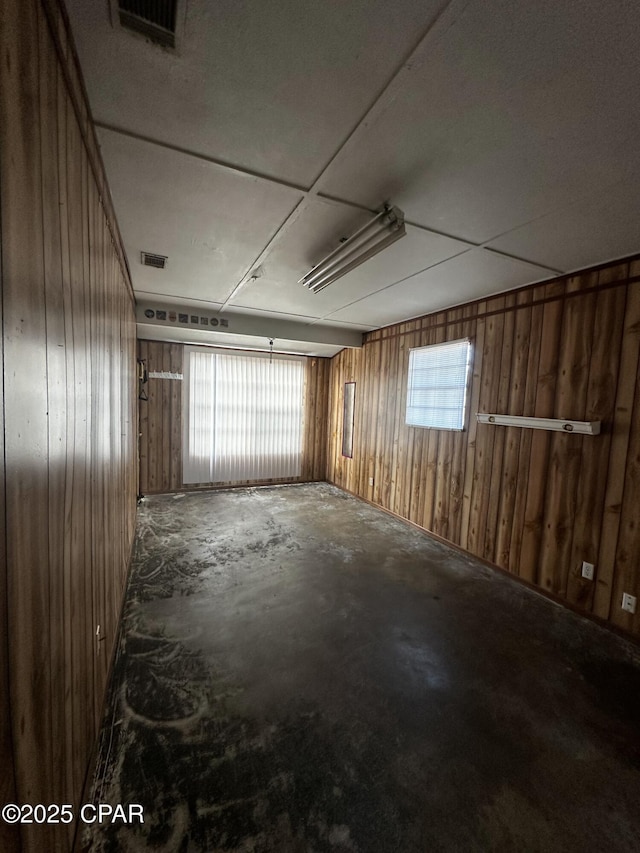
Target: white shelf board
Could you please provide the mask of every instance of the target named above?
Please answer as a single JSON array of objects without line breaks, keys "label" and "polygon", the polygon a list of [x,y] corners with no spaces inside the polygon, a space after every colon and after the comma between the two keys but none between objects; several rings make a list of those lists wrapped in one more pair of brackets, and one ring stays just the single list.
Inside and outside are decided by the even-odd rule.
[{"label": "white shelf board", "polygon": [[477,419],[479,423],[526,428],[547,430],[588,435],[599,435],[601,426],[601,421],[592,422],[563,419],[540,418],[484,413],[477,413]]}]

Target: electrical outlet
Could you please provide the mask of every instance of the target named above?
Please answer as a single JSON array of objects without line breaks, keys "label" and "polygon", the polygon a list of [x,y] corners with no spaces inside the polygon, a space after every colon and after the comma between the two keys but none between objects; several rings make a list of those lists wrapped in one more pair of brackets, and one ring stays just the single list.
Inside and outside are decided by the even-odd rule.
[{"label": "electrical outlet", "polygon": [[595,566],[589,562],[583,561],[582,566],[582,577],[586,579],[593,580],[594,576],[594,572]]},{"label": "electrical outlet", "polygon": [[374,479],[375,478],[371,477],[369,479],[369,486],[373,486],[374,484]]},{"label": "electrical outlet", "polygon": [[621,605],[622,609],[632,614],[636,613],[636,597],[631,595],[627,593],[623,593]]}]

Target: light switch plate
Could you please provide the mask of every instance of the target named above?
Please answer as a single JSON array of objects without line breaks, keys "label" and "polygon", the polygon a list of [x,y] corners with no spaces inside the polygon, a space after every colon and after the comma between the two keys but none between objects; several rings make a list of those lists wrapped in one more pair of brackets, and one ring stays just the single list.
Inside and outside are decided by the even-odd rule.
[{"label": "light switch plate", "polygon": [[595,567],[594,564],[589,563],[583,560],[582,567],[582,577],[586,579],[593,580],[594,576],[594,571]]}]

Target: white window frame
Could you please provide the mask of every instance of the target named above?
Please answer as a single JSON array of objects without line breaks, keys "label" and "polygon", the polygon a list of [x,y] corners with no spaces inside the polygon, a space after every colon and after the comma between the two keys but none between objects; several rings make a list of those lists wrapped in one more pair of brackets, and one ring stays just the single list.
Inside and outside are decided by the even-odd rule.
[{"label": "white window frame", "polygon": [[[407,381],[407,392],[405,414],[405,424],[411,427],[452,431],[463,431],[466,424],[473,352],[472,342],[468,337],[435,344],[412,348],[409,354],[409,359]],[[414,392],[418,390],[412,385],[413,371],[412,366],[419,353],[434,352],[445,347],[456,345],[466,344],[466,361],[464,371],[464,383],[457,386],[462,392],[462,401],[456,426],[445,425],[442,420],[438,421],[435,417],[429,418],[429,413],[437,414],[438,409],[435,405],[421,406],[416,403]],[[422,409],[424,417],[420,419],[415,416],[415,411]]]}]

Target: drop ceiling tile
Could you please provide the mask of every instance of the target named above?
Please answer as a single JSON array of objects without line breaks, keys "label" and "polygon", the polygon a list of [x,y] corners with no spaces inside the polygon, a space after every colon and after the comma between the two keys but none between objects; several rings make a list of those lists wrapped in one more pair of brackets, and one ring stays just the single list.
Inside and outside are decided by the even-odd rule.
[{"label": "drop ceiling tile", "polygon": [[318,186],[320,191],[369,206],[387,198],[405,209],[408,219],[461,238],[481,243],[617,181],[628,167],[638,172],[637,141],[640,136],[640,111],[637,107],[640,55],[637,49],[638,11],[635,3],[609,5],[597,0],[566,4],[548,0],[528,4],[502,0],[476,0],[467,4],[450,27],[425,43],[424,58],[412,64],[402,88],[349,141]]},{"label": "drop ceiling tile", "polygon": [[413,318],[442,309],[544,279],[549,277],[548,270],[482,249],[474,249],[442,263],[414,277],[370,295],[332,314],[328,319],[372,324],[378,327]]},{"label": "drop ceiling tile", "polygon": [[310,185],[412,47],[419,34],[430,24],[445,0],[393,0],[359,0],[347,4],[332,0],[280,0],[276,4],[257,0],[191,0],[187,1],[183,41],[177,52],[163,50],[110,23],[108,1],[66,0],[94,116],[96,120],[267,174]]},{"label": "drop ceiling tile", "polygon": [[640,252],[640,230],[638,226],[638,212],[640,208],[640,183],[631,177],[628,181],[570,207],[537,220],[507,234],[489,244],[492,248],[536,260],[563,270],[571,271]]},{"label": "drop ceiling tile", "polygon": [[[198,159],[103,130],[99,135],[115,208],[130,263],[134,289],[142,291],[213,302],[222,302],[227,297],[300,198],[300,194],[282,186],[231,173]],[[149,268],[139,263],[142,250],[169,256],[165,271]]]}]

